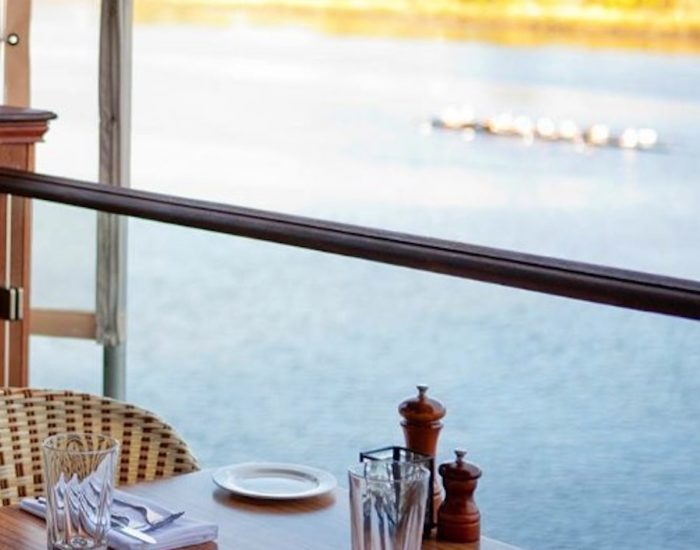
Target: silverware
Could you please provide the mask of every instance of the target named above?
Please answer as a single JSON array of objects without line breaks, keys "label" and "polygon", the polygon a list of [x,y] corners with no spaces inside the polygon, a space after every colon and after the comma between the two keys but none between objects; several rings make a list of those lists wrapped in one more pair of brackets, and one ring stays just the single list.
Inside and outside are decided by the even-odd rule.
[{"label": "silverware", "polygon": [[138,522],[127,516],[116,514],[112,511],[111,517],[116,521],[131,528],[136,529],[142,532],[151,532],[166,526],[173,522],[184,514],[184,511],[171,514],[167,516],[162,520],[153,524],[149,524],[145,522]]},{"label": "silverware", "polygon": [[141,530],[150,532],[168,525],[176,520],[186,513],[183,511],[179,512],[173,513],[166,517],[160,522],[149,526]]},{"label": "silverware", "polygon": [[[154,531],[173,522],[184,514],[184,510],[183,512],[174,513],[167,516],[159,522],[153,524],[149,524],[144,522],[138,522],[125,515],[118,514],[111,512],[111,527],[146,542],[153,541],[152,544],[156,542],[150,535],[144,533]],[[35,498],[40,504],[47,505],[46,497],[40,496]],[[144,534],[144,537],[136,536],[134,533]]]},{"label": "silverware", "polygon": [[[186,513],[183,511],[171,513],[165,516],[153,510],[147,506],[136,504],[125,499],[121,499],[113,494],[112,502],[118,504],[131,508],[141,513],[146,520],[146,524],[138,524],[138,526],[133,525],[131,519],[125,516],[120,516],[127,519],[127,526],[138,529],[141,531],[151,531],[159,528],[168,525]],[[100,493],[91,481],[90,486],[95,493]],[[114,512],[114,506],[112,509],[112,517],[118,516]]]},{"label": "silverware", "polygon": [[176,512],[169,515],[165,516],[146,506],[133,503],[116,497],[113,497],[113,502],[133,509],[140,512],[144,517],[147,523],[153,528],[157,526],[161,526],[173,521],[185,513],[183,512]]},{"label": "silverware", "polygon": [[112,525],[112,529],[123,533],[131,537],[146,543],[151,544],[155,544],[158,542],[153,537],[137,529],[131,527],[119,525],[117,526],[114,522]]}]

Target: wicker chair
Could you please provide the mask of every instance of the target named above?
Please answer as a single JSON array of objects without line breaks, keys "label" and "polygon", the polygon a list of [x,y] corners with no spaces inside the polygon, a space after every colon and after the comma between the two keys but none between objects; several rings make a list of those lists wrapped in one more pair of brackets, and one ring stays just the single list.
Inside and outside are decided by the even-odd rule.
[{"label": "wicker chair", "polygon": [[121,454],[118,472],[118,484],[125,484],[158,479],[199,470],[198,464],[185,442],[166,424],[153,414],[132,405],[107,398],[67,391],[57,391],[20,388],[0,388],[0,506],[16,503],[23,497],[43,494],[42,454],[41,445],[44,438],[58,433],[73,432],[90,432],[107,434],[121,442]]}]

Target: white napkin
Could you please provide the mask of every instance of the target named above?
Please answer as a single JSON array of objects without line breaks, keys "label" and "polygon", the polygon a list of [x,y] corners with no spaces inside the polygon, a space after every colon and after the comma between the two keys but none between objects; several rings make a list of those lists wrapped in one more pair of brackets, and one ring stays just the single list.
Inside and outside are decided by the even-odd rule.
[{"label": "white napkin", "polygon": [[[185,514],[170,524],[146,533],[158,541],[155,545],[145,543],[116,530],[110,530],[107,535],[107,541],[110,547],[116,550],[133,550],[145,548],[152,550],[169,550],[202,543],[214,540],[218,537],[218,525],[190,518]],[[169,515],[171,511],[156,503],[147,499],[117,490],[114,490],[114,496],[120,500],[139,505],[145,505],[163,515]],[[46,510],[46,505],[33,498],[25,498],[20,503],[20,508],[34,515],[45,518]],[[111,510],[120,515],[125,515],[137,520],[143,520],[143,516],[138,512],[124,505],[114,502]]]}]

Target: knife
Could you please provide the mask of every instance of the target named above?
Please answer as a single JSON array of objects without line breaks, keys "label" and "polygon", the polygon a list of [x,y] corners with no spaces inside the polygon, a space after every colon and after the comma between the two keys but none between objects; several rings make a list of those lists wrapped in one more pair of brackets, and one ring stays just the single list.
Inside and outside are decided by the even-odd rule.
[{"label": "knife", "polygon": [[118,531],[141,541],[150,544],[157,544],[157,541],[151,536],[136,529],[130,527],[113,524],[112,529]]}]

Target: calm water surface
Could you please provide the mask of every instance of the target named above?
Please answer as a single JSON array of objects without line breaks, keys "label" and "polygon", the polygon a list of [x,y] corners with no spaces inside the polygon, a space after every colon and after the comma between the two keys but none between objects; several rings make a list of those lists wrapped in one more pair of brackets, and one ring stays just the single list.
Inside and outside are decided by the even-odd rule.
[{"label": "calm water surface", "polygon": [[[486,534],[530,549],[696,549],[700,543],[699,404],[700,324],[605,307],[135,220],[130,227],[129,399],[160,413],[180,430],[207,467],[250,460],[280,460],[312,464],[332,471],[342,480],[359,450],[402,441],[396,405],[423,381],[449,408],[440,445],[443,459],[457,446],[466,446],[485,472],[478,493]],[[490,45],[322,36],[301,30],[151,26],[135,29],[134,187],[162,191],[699,279],[700,63],[697,58],[550,47],[517,49]],[[61,114],[39,154],[41,171],[90,179],[96,174],[96,14],[83,4],[36,3],[34,104]],[[508,110],[528,115],[657,128],[665,145],[659,152],[577,151],[571,146],[482,137],[467,143],[459,135],[421,133],[421,123],[449,104],[471,104],[481,117]],[[90,309],[94,301],[94,215],[39,203],[37,211],[35,304]],[[34,385],[100,390],[100,353],[96,344],[37,338],[32,342]]]}]

